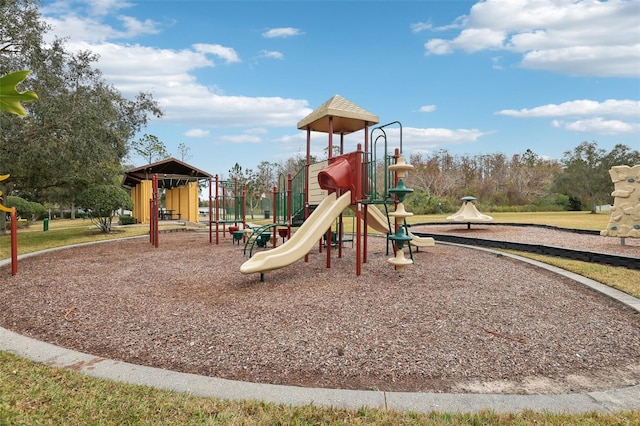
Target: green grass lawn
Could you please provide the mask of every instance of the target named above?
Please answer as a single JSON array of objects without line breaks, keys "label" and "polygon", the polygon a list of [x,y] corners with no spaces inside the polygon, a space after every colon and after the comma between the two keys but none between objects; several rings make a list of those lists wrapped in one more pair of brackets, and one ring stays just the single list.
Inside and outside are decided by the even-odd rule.
[{"label": "green grass lawn", "polygon": [[[118,226],[114,226],[113,231],[108,234],[103,233],[92,224],[90,220],[77,219],[73,220],[64,220],[50,220],[48,231],[43,231],[42,220],[18,231],[18,254],[23,254],[46,249],[76,244],[105,240],[149,235],[149,224]],[[0,259],[10,258],[10,234],[0,236]],[[185,227],[176,223],[160,224],[160,230],[172,228]]]},{"label": "green grass lawn", "polygon": [[144,386],[126,385],[100,379],[91,378],[72,371],[49,367],[31,362],[7,353],[0,352],[0,424],[5,425],[230,425],[459,425],[492,425],[503,424],[532,425],[630,425],[640,423],[640,411],[630,411],[604,414],[592,413],[577,415],[546,414],[529,410],[517,413],[503,414],[487,411],[476,414],[458,414],[438,412],[423,414],[369,408],[353,409],[321,408],[310,406],[295,407],[254,401],[228,401],[160,390]]},{"label": "green grass lawn", "polygon": [[[517,223],[540,224],[556,226],[564,228],[594,230],[605,230],[609,220],[609,214],[606,212],[599,212],[595,214],[588,212],[581,211],[579,212],[541,212],[489,213],[493,218],[493,223]],[[407,218],[408,223],[438,222],[447,223],[446,218],[448,214],[440,215],[417,215]]]},{"label": "green grass lawn", "polygon": [[[531,425],[623,425],[640,424],[640,410],[602,414],[560,415],[529,411],[506,414],[499,414],[489,411],[476,414],[460,414],[437,412],[425,414],[408,413],[378,409],[341,409],[306,406],[295,407],[251,401],[228,401],[169,392],[141,386],[128,385],[87,377],[78,373],[34,363],[4,352],[0,352],[0,425],[59,425],[63,424],[148,425],[152,424],[175,425],[227,424],[240,425],[318,425],[379,425],[479,425],[500,424]],[[98,233],[88,222],[79,219],[50,221],[48,232],[42,232],[42,222],[19,231],[19,252],[25,253],[48,248],[101,239],[148,235],[148,226],[119,227],[115,233],[108,235]],[[556,213],[507,213],[493,214],[495,222],[538,223],[578,229],[605,229],[609,215],[580,212]],[[541,256],[537,256],[538,260],[555,264],[613,286],[622,282],[631,284],[629,294],[640,295],[640,272],[629,270]],[[444,214],[412,217],[412,223],[444,221]],[[9,235],[0,236],[0,258],[9,258]]]},{"label": "green grass lawn", "polygon": [[[581,211],[579,212],[524,212],[502,213],[489,213],[494,218],[493,223],[518,223],[541,224],[573,229],[598,230],[605,230],[609,220],[609,214],[605,212],[592,213]],[[415,215],[407,218],[407,224],[426,223],[448,223],[446,219],[449,214],[435,214],[431,215]],[[345,215],[343,223],[346,231],[351,232],[353,221],[350,216]],[[273,219],[265,219],[259,218],[250,222],[261,225],[273,223]]]}]

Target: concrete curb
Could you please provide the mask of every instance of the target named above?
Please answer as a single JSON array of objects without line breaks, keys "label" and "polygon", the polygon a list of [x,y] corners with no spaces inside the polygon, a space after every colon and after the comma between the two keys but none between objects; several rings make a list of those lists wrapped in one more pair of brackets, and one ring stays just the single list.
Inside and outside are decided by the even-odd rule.
[{"label": "concrete curb", "polygon": [[66,349],[40,341],[0,328],[0,350],[5,351],[48,366],[73,370],[92,377],[209,397],[233,400],[258,400],[272,403],[298,406],[307,404],[341,408],[358,408],[365,407],[420,412],[440,411],[445,412],[478,412],[484,410],[492,410],[498,412],[516,412],[527,409],[555,413],[582,413],[591,411],[606,412],[640,409],[640,385],[621,389],[583,394],[537,395],[490,394],[452,394],[393,392],[310,388],[244,382],[177,372],[102,358],[76,351]]}]

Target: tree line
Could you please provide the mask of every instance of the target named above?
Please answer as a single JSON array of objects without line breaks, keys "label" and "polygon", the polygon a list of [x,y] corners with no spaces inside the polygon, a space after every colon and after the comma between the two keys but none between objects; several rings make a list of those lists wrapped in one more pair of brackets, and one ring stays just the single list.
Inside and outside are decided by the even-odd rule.
[{"label": "tree line", "polygon": [[481,155],[451,155],[445,149],[428,156],[411,155],[409,159],[414,168],[407,178],[408,185],[414,188],[415,194],[410,202],[415,213],[435,213],[443,205],[446,212],[459,208],[459,199],[464,196],[476,197],[480,205],[487,211],[581,210],[587,208],[595,213],[597,204],[610,204],[613,187],[608,171],[613,165],[628,164],[640,164],[640,152],[622,144],[615,145],[610,152],[598,147],[598,143],[585,141],[563,155],[562,159],[558,160],[541,157],[529,149],[522,153],[508,157],[501,153]]},{"label": "tree line", "polygon": [[[545,158],[528,149],[521,153],[509,157],[502,153],[474,155],[454,155],[444,148],[428,155],[408,153],[407,162],[414,166],[405,181],[406,186],[414,190],[405,200],[406,209],[416,214],[432,214],[458,211],[463,196],[472,196],[478,199],[479,208],[489,211],[539,211],[588,210],[595,212],[598,204],[610,204],[613,187],[608,171],[612,166],[624,164],[631,165],[640,164],[640,152],[622,144],[615,145],[610,152],[598,147],[598,142],[584,141],[571,150],[565,152],[560,160]],[[229,171],[229,179],[233,179],[244,185],[249,210],[261,208],[261,203],[271,198],[274,186],[290,173],[294,175],[304,168],[305,158],[296,156],[279,163],[261,162],[255,169],[242,167],[238,162]],[[377,168],[378,187],[382,187],[384,168],[382,159]],[[312,157],[312,163],[319,160]]]}]

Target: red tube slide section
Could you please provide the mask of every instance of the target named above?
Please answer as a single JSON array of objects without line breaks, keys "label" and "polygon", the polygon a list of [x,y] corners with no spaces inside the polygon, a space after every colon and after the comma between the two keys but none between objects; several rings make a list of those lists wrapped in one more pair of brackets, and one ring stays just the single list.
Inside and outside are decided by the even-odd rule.
[{"label": "red tube slide section", "polygon": [[337,191],[340,189],[351,189],[353,182],[351,165],[347,159],[342,157],[339,157],[334,161],[318,173],[318,182],[320,187],[325,190],[333,191]]}]

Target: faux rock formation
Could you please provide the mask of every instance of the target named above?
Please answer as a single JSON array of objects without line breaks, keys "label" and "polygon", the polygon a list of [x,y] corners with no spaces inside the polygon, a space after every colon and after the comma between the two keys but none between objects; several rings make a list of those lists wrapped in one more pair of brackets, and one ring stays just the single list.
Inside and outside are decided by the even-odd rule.
[{"label": "faux rock formation", "polygon": [[640,165],[629,166],[623,165],[612,167],[609,171],[610,176],[614,185],[614,191],[610,194],[615,198],[610,213],[610,221],[605,230],[601,231],[601,235],[624,238],[629,237],[640,238]]}]

